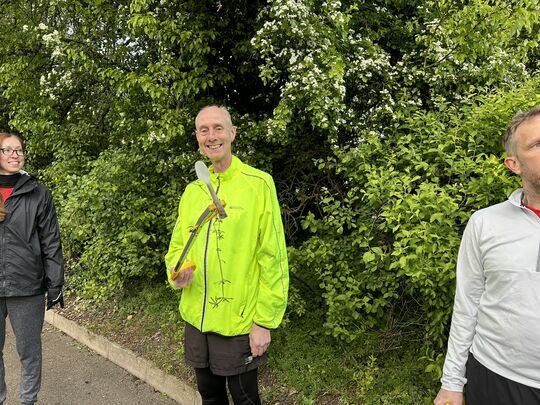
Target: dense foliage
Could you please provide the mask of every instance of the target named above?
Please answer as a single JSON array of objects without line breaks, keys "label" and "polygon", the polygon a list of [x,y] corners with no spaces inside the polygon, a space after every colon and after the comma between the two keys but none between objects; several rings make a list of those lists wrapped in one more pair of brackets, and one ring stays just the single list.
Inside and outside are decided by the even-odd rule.
[{"label": "dense foliage", "polygon": [[321,317],[321,332],[346,341],[355,341],[365,330],[421,331],[421,346],[433,372],[439,369],[452,306],[455,259],[463,227],[472,211],[503,199],[519,182],[503,170],[500,136],[513,113],[540,103],[540,77],[538,73],[540,14],[537,0],[399,1],[276,0],[264,1],[81,0],[1,1],[0,6],[0,126],[22,134],[28,142],[30,168],[53,188],[60,214],[64,243],[70,266],[69,286],[89,298],[106,300],[133,281],[164,282],[163,259],[182,189],[194,177],[193,162],[199,158],[193,134],[193,118],[200,107],[211,102],[229,106],[240,132],[234,147],[242,159],[273,174],[278,188],[289,243],[292,280],[289,318],[302,317],[309,311]]}]

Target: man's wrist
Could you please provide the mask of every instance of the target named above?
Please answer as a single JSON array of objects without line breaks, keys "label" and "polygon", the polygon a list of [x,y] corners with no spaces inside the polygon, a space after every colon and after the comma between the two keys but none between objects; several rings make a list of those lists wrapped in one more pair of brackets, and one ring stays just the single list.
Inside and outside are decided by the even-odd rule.
[{"label": "man's wrist", "polygon": [[464,386],[460,385],[456,385],[448,384],[443,383],[442,385],[441,383],[441,389],[451,392],[463,392],[464,390]]}]

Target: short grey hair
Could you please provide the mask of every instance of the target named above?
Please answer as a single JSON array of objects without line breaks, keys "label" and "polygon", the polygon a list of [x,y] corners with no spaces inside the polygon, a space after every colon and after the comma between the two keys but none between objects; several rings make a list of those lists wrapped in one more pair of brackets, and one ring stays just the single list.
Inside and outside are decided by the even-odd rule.
[{"label": "short grey hair", "polygon": [[516,156],[516,143],[515,134],[519,126],[530,119],[540,115],[540,105],[526,111],[521,111],[514,115],[507,128],[504,135],[504,146],[507,156]]},{"label": "short grey hair", "polygon": [[213,105],[207,105],[200,109],[195,119],[195,125],[197,125],[197,120],[200,114],[205,110],[211,108],[217,108],[223,111],[225,115],[226,123],[228,125],[231,127],[233,126],[231,116],[226,106],[220,105],[215,104]]}]

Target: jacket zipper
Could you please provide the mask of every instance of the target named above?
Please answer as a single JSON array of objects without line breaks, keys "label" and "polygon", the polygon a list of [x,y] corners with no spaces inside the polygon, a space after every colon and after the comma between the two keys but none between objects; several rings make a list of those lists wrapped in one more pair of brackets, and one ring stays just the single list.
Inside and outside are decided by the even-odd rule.
[{"label": "jacket zipper", "polygon": [[[2,252],[1,258],[2,280],[2,284],[1,286],[4,290],[6,287],[6,279],[7,275],[6,266],[6,250],[5,227],[5,221],[7,220],[7,216],[1,225],[0,225],[2,230],[1,235],[1,254]],[[10,195],[9,196],[4,202],[4,207],[5,209],[8,201],[15,191],[19,191],[14,189]]]},{"label": "jacket zipper", "polygon": [[[532,215],[535,219],[536,221],[540,223],[540,217],[533,211],[529,208],[523,205],[520,205],[521,208],[525,209],[525,210],[527,213],[527,215]],[[540,245],[539,247],[537,258],[536,271],[536,272],[540,272]]]},{"label": "jacket zipper", "polygon": [[[211,230],[212,221],[211,219],[208,223],[204,253],[203,267],[204,281],[204,292],[202,312],[200,329],[202,333],[203,332],[206,309],[207,295],[208,290],[207,265],[207,260],[208,248]],[[220,178],[221,177],[217,176],[217,182],[216,195],[218,194],[220,186]]]},{"label": "jacket zipper", "polygon": [[[2,276],[3,274],[2,283],[2,288],[5,289],[6,287],[6,279],[7,275],[6,266],[6,250],[5,227],[5,222],[7,219],[6,217],[1,225],[2,231],[1,241],[2,263],[1,261],[2,269]],[[8,201],[14,193],[20,189],[21,188],[17,189],[14,188],[14,189],[8,197],[4,202],[4,207],[5,209]]]}]

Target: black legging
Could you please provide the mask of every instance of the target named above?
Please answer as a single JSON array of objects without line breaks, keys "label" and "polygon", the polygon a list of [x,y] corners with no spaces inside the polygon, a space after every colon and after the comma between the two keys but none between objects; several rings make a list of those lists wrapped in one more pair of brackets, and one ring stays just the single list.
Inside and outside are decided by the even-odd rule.
[{"label": "black legging", "polygon": [[229,405],[226,386],[227,384],[231,395],[234,405],[261,405],[258,389],[257,374],[257,369],[252,370],[242,374],[226,377],[220,376],[213,374],[209,368],[195,368],[196,377],[198,389],[201,396],[203,405]]}]

